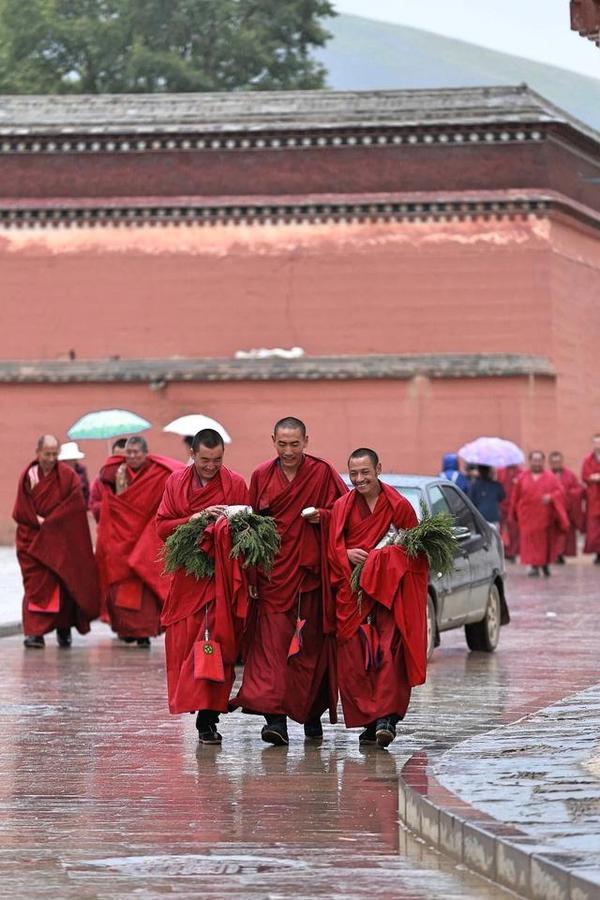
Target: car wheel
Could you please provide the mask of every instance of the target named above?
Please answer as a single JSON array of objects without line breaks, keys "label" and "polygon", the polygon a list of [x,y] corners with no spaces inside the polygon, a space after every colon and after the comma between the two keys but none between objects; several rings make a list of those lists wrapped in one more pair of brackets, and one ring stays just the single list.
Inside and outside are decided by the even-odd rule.
[{"label": "car wheel", "polygon": [[435,605],[432,596],[428,592],[427,601],[427,619],[426,623],[427,627],[427,661],[431,659],[435,646],[437,626],[436,621],[436,614]]},{"label": "car wheel", "polygon": [[475,651],[492,652],[496,649],[499,639],[501,611],[501,604],[499,591],[497,586],[494,582],[489,589],[486,611],[483,620],[465,626],[466,641],[469,649]]}]

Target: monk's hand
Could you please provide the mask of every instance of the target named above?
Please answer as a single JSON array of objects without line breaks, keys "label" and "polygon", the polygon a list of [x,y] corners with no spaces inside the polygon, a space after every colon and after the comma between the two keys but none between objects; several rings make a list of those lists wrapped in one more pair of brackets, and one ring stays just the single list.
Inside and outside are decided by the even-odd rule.
[{"label": "monk's hand", "polygon": [[208,515],[212,517],[217,518],[225,513],[226,505],[214,505],[205,509],[203,512]]},{"label": "monk's hand", "polygon": [[551,495],[547,494],[542,496],[542,501],[543,499],[544,504],[548,505],[551,501]]},{"label": "monk's hand", "polygon": [[347,555],[349,560],[352,565],[357,565],[366,561],[368,555],[367,551],[366,551],[361,548],[352,548],[347,551]]},{"label": "monk's hand", "polygon": [[319,524],[320,520],[320,512],[317,508],[313,513],[308,516],[305,516],[304,519],[310,524]]},{"label": "monk's hand", "polygon": [[201,512],[196,512],[189,517],[189,520],[190,522],[195,520],[199,518],[203,515]]},{"label": "monk's hand", "polygon": [[45,519],[42,517],[38,515],[36,517],[39,525],[41,525],[44,523]]}]

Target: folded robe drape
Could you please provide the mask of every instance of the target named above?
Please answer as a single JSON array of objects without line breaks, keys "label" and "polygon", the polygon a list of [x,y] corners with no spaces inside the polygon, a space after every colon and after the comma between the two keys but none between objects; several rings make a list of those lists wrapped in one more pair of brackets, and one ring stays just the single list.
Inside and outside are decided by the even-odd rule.
[{"label": "folded robe drape", "polygon": [[[293,480],[288,482],[277,459],[264,463],[253,473],[250,488],[250,501],[255,511],[274,517],[281,540],[281,546],[270,573],[257,572],[258,600],[252,603],[246,634],[246,657],[242,686],[233,703],[249,712],[286,715],[301,723],[319,715],[329,708],[330,721],[336,722],[337,689],[335,675],[334,620],[324,562],[328,512],[335,500],[347,490],[337,471],[325,460],[306,454]],[[300,650],[292,656],[288,654],[298,618],[304,620]],[[301,510],[311,505],[319,509],[321,517],[320,525],[312,525],[302,518]]]},{"label": "folded robe drape", "polygon": [[160,559],[161,542],[156,531],[155,516],[163,495],[165,483],[173,471],[183,468],[182,462],[149,454],[144,465],[139,471],[130,472],[131,481],[126,490],[117,495],[108,490],[103,492],[97,540],[96,552],[102,587],[108,595],[107,605],[112,629],[119,635],[139,638],[157,635],[160,630],[160,610],[168,594],[169,580],[162,576],[163,565]]},{"label": "folded robe drape", "polygon": [[[226,518],[220,518],[217,523],[206,528],[201,547],[215,559],[215,576],[211,579],[197,579],[180,570],[173,574],[160,622],[166,631],[165,642],[169,711],[175,714],[205,709],[226,712],[235,674],[234,666],[240,652],[244,621],[246,616],[248,588],[246,575],[239,562],[230,559],[231,539]],[[156,516],[157,533],[163,542],[179,526],[188,522],[192,514],[215,505],[247,505],[250,499],[243,477],[224,467],[204,486],[200,482],[192,465],[171,475],[166,484],[164,494]],[[224,666],[224,683],[217,683],[194,677],[194,644],[204,637],[205,627],[209,630],[210,638],[221,644]]]},{"label": "folded robe drape", "polygon": [[552,557],[553,561],[559,556],[577,556],[577,530],[584,531],[584,514],[583,503],[585,490],[575,473],[564,467],[560,472],[554,472],[564,491],[564,502],[569,524],[566,530],[562,529],[554,519],[552,530]]},{"label": "folded robe drape", "polygon": [[[426,671],[426,622],[427,566],[423,559],[410,560],[404,551],[396,547],[383,548],[370,554],[361,574],[362,596],[355,595],[350,586],[352,567],[347,555],[348,548],[359,548],[371,552],[393,523],[398,530],[410,528],[417,524],[417,517],[411,505],[394,489],[381,482],[381,492],[372,513],[361,495],[354,491],[337,501],[331,513],[328,555],[330,576],[336,602],[338,679],[346,727],[366,725],[380,717],[393,714],[402,717],[408,708],[411,686],[424,682]],[[375,631],[380,658],[368,658],[362,626],[368,619]]]},{"label": "folded robe drape", "polygon": [[[40,479],[32,489],[28,473],[38,463],[32,462],[20,476],[13,517],[17,524],[16,544],[18,560],[22,571],[25,592],[23,604],[23,628],[26,635],[42,635],[56,628],[64,628],[74,625],[81,634],[89,632],[89,622],[99,615],[99,588],[85,505],[78,476],[70,467],[59,462],[46,477],[38,467]],[[58,587],[60,598],[58,612],[50,612],[49,608]],[[40,526],[37,515],[45,519]]]}]

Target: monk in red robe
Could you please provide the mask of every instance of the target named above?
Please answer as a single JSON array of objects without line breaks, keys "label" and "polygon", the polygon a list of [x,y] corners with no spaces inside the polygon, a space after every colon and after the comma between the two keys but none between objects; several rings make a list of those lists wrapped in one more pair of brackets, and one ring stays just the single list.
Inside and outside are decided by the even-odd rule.
[{"label": "monk in red robe", "polygon": [[596,434],[593,439],[593,451],[584,458],[582,468],[582,480],[586,486],[586,539],[583,553],[596,553],[594,563],[600,566],[600,434]]},{"label": "monk in red robe", "polygon": [[172,472],[183,467],[178,461],[148,454],[148,444],[143,437],[136,435],[127,440],[125,461],[121,462],[115,476],[115,493],[108,489],[103,492],[96,551],[102,586],[106,593],[108,613],[112,630],[128,642],[137,641],[138,646],[150,647],[150,637],[160,634],[160,613],[168,592],[168,580],[162,577],[162,565],[159,556],[162,545],[156,531],[155,518],[164,490],[165,484]]},{"label": "monk in red robe", "polygon": [[[352,453],[348,462],[349,476],[355,489],[335,502],[331,515],[328,552],[331,582],[334,590],[337,625],[337,663],[338,681],[346,728],[365,727],[358,739],[361,744],[376,743],[385,748],[395,738],[397,722],[404,717],[410,700],[411,686],[425,682],[427,647],[426,615],[428,570],[425,559],[410,559],[401,547],[386,547],[370,553],[388,533],[414,527],[418,521],[412,505],[395,490],[379,480],[381,465],[376,452],[368,448],[359,448]],[[353,567],[364,562],[360,594],[353,593],[350,580]]]},{"label": "monk in red robe", "polygon": [[505,558],[513,563],[519,553],[519,532],[518,523],[511,515],[512,499],[518,478],[521,472],[519,465],[510,465],[497,470],[496,477],[505,490],[505,497],[500,506],[501,519],[500,524],[500,530],[505,552]]},{"label": "monk in red robe", "polygon": [[125,449],[127,438],[119,438],[113,442],[111,456],[108,457],[101,468],[98,475],[92,483],[90,491],[90,500],[89,507],[97,523],[99,521],[102,504],[103,493],[108,489],[112,494],[116,493],[116,475],[125,458]]},{"label": "monk in red robe", "polygon": [[[193,464],[172,474],[168,480],[156,518],[158,535],[164,541],[181,525],[207,514],[217,522],[205,529],[201,546],[215,558],[215,577],[198,580],[181,569],[174,573],[160,622],[166,632],[165,643],[169,712],[176,714],[198,711],[196,724],[201,744],[219,744],[222,739],[217,729],[220,713],[226,713],[235,676],[234,666],[239,656],[247,609],[248,583],[239,562],[230,558],[231,538],[224,512],[227,506],[249,505],[249,492],[243,477],[223,465],[224,445],[221,435],[213,429],[203,429],[194,436],[191,448]],[[204,640],[206,632],[220,645],[223,662],[223,681],[216,682],[194,671],[199,642]]]},{"label": "monk in red robe", "polygon": [[528,575],[538,577],[541,569],[545,577],[550,575],[549,565],[552,559],[553,530],[556,527],[565,532],[569,525],[565,504],[563,488],[555,475],[545,469],[545,454],[541,451],[532,451],[529,455],[529,470],[522,473],[518,478],[512,500],[511,514],[519,524],[521,548],[520,552],[521,562],[530,566]]},{"label": "monk in red robe", "polygon": [[567,556],[577,557],[577,532],[584,529],[584,515],[583,502],[585,490],[575,472],[565,467],[563,453],[555,451],[549,454],[549,466],[552,473],[557,477],[564,491],[565,506],[569,522],[569,528],[565,531],[560,529],[554,522],[553,535],[552,559],[559,564],[565,564]]},{"label": "monk in red robe", "polygon": [[30,463],[20,477],[13,517],[17,523],[16,546],[24,584],[23,619],[24,643],[27,648],[44,648],[44,634],[56,629],[59,646],[68,647],[71,643],[71,626],[84,635],[90,630],[90,621],[99,615],[99,589],[85,505],[78,476],[70,467],[57,461],[59,446],[57,439],[51,435],[44,435],[38,440],[36,459]]},{"label": "monk in red robe", "polygon": [[305,736],[317,738],[322,735],[320,716],[328,707],[331,722],[336,722],[337,689],[335,683],[335,618],[324,564],[326,560],[326,527],[329,511],[337,498],[347,491],[338,473],[328,462],[305,452],[308,441],[305,424],[293,416],[277,422],[272,439],[278,456],[257,468],[251,477],[250,502],[256,512],[274,517],[281,540],[281,546],[270,574],[257,572],[257,598],[252,607],[248,625],[246,658],[242,686],[234,702],[247,712],[264,715],[267,721],[262,730],[262,740],[278,745],[288,745],[287,716],[305,725]]}]

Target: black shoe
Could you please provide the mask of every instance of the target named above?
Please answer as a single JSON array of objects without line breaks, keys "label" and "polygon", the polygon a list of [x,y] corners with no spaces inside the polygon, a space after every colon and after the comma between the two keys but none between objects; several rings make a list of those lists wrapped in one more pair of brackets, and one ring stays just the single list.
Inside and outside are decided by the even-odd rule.
[{"label": "black shoe", "polygon": [[311,739],[319,739],[323,737],[323,730],[320,718],[316,717],[308,720],[304,725],[304,729],[305,737]]},{"label": "black shoe", "polygon": [[539,577],[540,575],[539,567],[537,566],[531,566],[528,572],[528,576],[531,577]]},{"label": "black shoe", "polygon": [[515,563],[516,561],[516,556],[512,555],[505,555],[505,561],[512,562],[510,563]]},{"label": "black shoe", "polygon": [[45,641],[43,636],[26,636],[23,643],[26,648],[45,648]]},{"label": "black shoe", "polygon": [[387,717],[378,719],[375,726],[376,742],[379,747],[386,748],[393,741],[396,736],[396,727],[392,718]]},{"label": "black shoe", "polygon": [[217,724],[219,720],[219,714],[211,710],[199,710],[196,719],[196,727],[198,731],[199,741],[201,744],[220,745],[222,741],[222,736],[217,730]]},{"label": "black shoe", "polygon": [[131,644],[135,642],[136,639],[132,637],[127,637],[119,635],[118,636],[118,640],[123,642],[127,644]]},{"label": "black shoe", "polygon": [[551,573],[550,569],[548,565],[543,565],[542,568],[543,575],[546,577],[550,577]]},{"label": "black shoe", "polygon": [[137,646],[140,647],[146,648],[150,648],[151,645],[150,638],[146,637],[144,638],[140,638],[136,639]]},{"label": "black shoe", "polygon": [[62,629],[57,629],[57,640],[59,647],[63,648],[67,648],[71,646],[72,641],[71,636],[71,631],[70,627]]},{"label": "black shoe", "polygon": [[376,723],[374,722],[369,724],[363,732],[359,736],[359,745],[374,745],[377,743],[376,732]]},{"label": "black shoe", "polygon": [[556,557],[555,563],[560,565],[564,565],[566,564],[566,560],[564,556],[560,555]]},{"label": "black shoe", "polygon": [[596,565],[600,565],[600,554],[597,554],[595,558],[594,563]]},{"label": "black shoe", "polygon": [[289,740],[287,728],[286,717],[282,715],[269,715],[267,718],[267,724],[261,729],[261,737],[263,741],[279,746],[289,746]]}]

